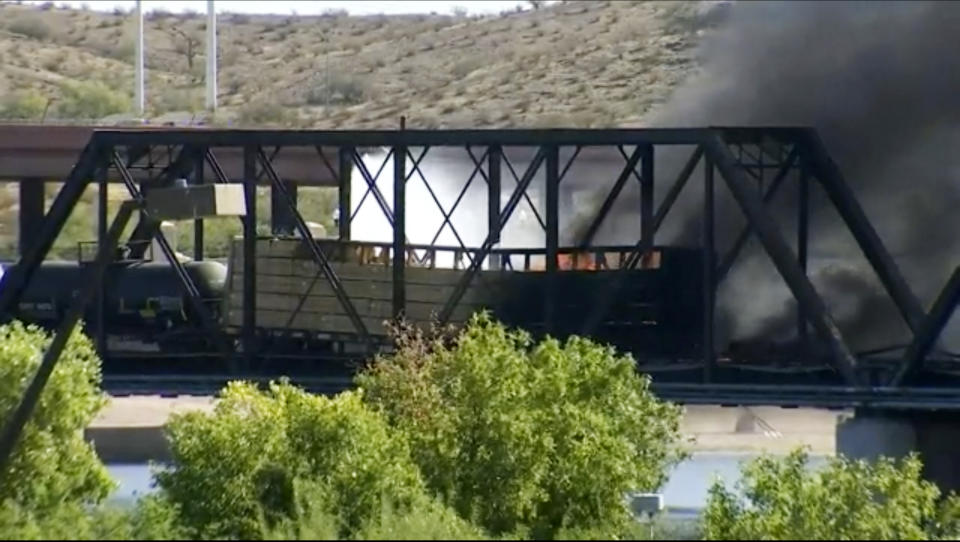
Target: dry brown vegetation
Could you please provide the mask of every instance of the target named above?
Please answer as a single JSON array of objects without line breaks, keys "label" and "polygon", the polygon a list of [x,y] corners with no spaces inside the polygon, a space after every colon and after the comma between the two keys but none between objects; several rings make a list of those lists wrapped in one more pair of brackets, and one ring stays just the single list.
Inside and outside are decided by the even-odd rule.
[{"label": "dry brown vegetation", "polygon": [[[432,14],[404,16],[348,16],[339,12],[315,17],[223,15],[219,18],[219,120],[249,125],[276,124],[323,128],[394,128],[402,114],[410,127],[612,126],[638,120],[696,65],[692,50],[700,25],[699,2],[584,1],[555,3],[544,7],[487,16]],[[0,3],[0,98],[30,93],[54,100],[45,118],[57,117],[57,100],[64,82],[103,82],[128,101],[132,85],[134,20],[127,11],[104,12]],[[155,118],[169,112],[195,112],[203,107],[204,23],[203,15],[148,12],[145,18],[148,80],[147,97],[150,114]],[[35,105],[26,118],[45,108]]]}]

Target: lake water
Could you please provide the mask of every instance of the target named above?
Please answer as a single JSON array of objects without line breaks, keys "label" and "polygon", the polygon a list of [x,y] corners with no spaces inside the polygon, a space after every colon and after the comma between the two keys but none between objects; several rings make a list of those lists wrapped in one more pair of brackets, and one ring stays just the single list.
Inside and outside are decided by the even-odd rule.
[{"label": "lake water", "polygon": [[[675,468],[662,492],[665,504],[672,516],[682,516],[695,515],[705,504],[708,490],[716,476],[722,479],[729,487],[738,480],[741,464],[757,456],[753,454],[711,453],[696,453],[692,457]],[[108,466],[111,475],[116,479],[120,486],[113,496],[114,501],[129,502],[141,495],[152,491],[151,485],[152,481],[149,466],[142,464],[124,465],[114,464]],[[812,456],[809,464],[813,469],[825,464],[826,457]]]}]

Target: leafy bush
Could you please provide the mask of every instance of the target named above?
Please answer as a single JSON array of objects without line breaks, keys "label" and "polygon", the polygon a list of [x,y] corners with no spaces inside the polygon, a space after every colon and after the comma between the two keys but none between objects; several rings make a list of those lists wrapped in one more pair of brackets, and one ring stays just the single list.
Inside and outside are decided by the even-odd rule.
[{"label": "leafy bush", "polygon": [[[114,486],[91,444],[84,440],[82,433],[106,402],[98,387],[101,378],[99,361],[92,343],[83,335],[78,327],[70,337],[59,361],[50,377],[31,418],[26,425],[6,470],[0,478],[0,502],[4,503],[3,508],[20,507],[25,511],[45,514],[52,510],[74,503],[88,504],[102,501]],[[14,322],[0,327],[0,412],[12,412],[38,369],[43,354],[51,339],[39,328]]]},{"label": "leafy bush", "polygon": [[267,125],[285,125],[294,121],[296,117],[296,113],[280,105],[272,103],[254,103],[246,104],[238,110],[237,123],[245,127],[251,127]]},{"label": "leafy bush", "polygon": [[[311,395],[286,384],[272,384],[266,393],[249,384],[231,383],[211,414],[192,412],[173,417],[167,427],[172,453],[172,468],[157,473],[156,478],[164,496],[179,507],[182,522],[197,537],[223,537],[262,538],[267,529],[310,513],[317,508],[339,517],[338,533],[347,536],[361,528],[388,498],[401,508],[409,506],[422,491],[423,485],[404,440],[392,432],[379,415],[365,407],[357,391],[344,393],[333,399]],[[324,498],[303,499],[302,494],[320,495]]]},{"label": "leafy bush", "polygon": [[899,462],[884,458],[875,463],[851,460],[841,457],[833,458],[823,470],[812,472],[807,470],[808,457],[805,451],[797,450],[782,458],[762,456],[744,467],[738,493],[729,490],[720,482],[713,483],[705,511],[703,531],[706,539],[738,540],[743,539],[787,540],[794,539],[841,540],[854,539],[918,539],[956,537],[959,533],[956,512],[960,503],[953,495],[938,505],[939,491],[935,485],[921,478],[922,462],[913,455]]},{"label": "leafy bush", "polygon": [[148,497],[139,501],[132,510],[103,506],[89,508],[73,503],[66,503],[40,513],[33,512],[8,501],[0,508],[0,539],[9,540],[148,540],[185,539],[184,535],[175,522],[174,508],[159,499]]},{"label": "leafy bush", "polygon": [[51,31],[49,25],[39,18],[32,15],[24,15],[10,22],[7,28],[10,32],[21,34],[28,37],[39,40],[43,40],[49,36]]},{"label": "leafy bush", "polygon": [[124,94],[113,91],[106,84],[96,81],[94,82],[67,82],[60,87],[61,95],[57,109],[57,113],[61,118],[80,119],[98,119],[110,115],[130,111],[130,98]]},{"label": "leafy bush", "polygon": [[311,105],[352,105],[360,103],[366,98],[369,90],[367,84],[361,79],[353,76],[336,73],[327,73],[316,78],[306,95],[306,102]]},{"label": "leafy bush", "polygon": [[616,356],[613,350],[580,338],[570,338],[564,345],[550,338],[534,346],[528,333],[508,330],[485,314],[476,315],[459,336],[429,335],[410,329],[400,329],[395,355],[379,360],[357,377],[366,398],[410,438],[414,458],[430,488],[461,514],[494,534],[529,532],[535,538],[549,538],[562,528],[606,529],[608,533],[620,532],[631,519],[623,498],[629,490],[655,490],[665,482],[668,469],[684,456],[678,444],[680,409],[657,400],[649,390],[649,379],[637,373],[632,358]]},{"label": "leafy bush", "polygon": [[47,100],[41,93],[34,91],[20,91],[5,95],[0,103],[0,116],[7,119],[24,120],[36,120],[41,118],[47,106]]}]

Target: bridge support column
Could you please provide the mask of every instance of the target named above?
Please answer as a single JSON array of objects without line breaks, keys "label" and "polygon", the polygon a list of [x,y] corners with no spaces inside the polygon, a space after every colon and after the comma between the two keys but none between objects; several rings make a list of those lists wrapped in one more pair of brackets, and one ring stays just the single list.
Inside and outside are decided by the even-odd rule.
[{"label": "bridge support column", "polygon": [[936,412],[868,411],[858,410],[853,417],[838,424],[836,432],[836,452],[849,458],[873,461],[880,456],[903,458],[911,452],[917,452],[924,464],[924,477],[938,485],[942,492],[960,491],[960,464],[956,460],[956,451],[960,445],[960,416]]},{"label": "bridge support column", "polygon": [[28,178],[19,181],[19,220],[18,243],[19,255],[23,255],[34,242],[45,214],[45,186],[42,179]]}]

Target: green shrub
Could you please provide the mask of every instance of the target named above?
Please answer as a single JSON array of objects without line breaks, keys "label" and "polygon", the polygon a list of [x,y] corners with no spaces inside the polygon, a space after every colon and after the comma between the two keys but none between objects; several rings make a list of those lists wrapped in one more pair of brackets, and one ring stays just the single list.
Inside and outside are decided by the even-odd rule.
[{"label": "green shrub", "polygon": [[[333,399],[311,395],[286,384],[273,384],[266,393],[249,384],[233,383],[226,388],[213,413],[192,412],[174,417],[167,425],[173,460],[170,470],[157,472],[156,478],[164,496],[178,506],[182,523],[196,536],[259,538],[267,535],[267,529],[321,509],[339,518],[338,533],[347,536],[361,528],[380,508],[384,498],[406,508],[424,488],[404,440],[392,432],[378,414],[366,408],[357,392],[344,393]],[[297,498],[305,486],[324,498]]]},{"label": "green shrub", "polygon": [[35,91],[19,91],[8,94],[0,100],[0,116],[7,119],[22,120],[39,120],[43,115],[48,103],[47,99],[41,94]]},{"label": "green shrub", "polygon": [[495,534],[528,532],[536,538],[549,538],[562,528],[596,528],[619,533],[631,519],[623,498],[629,490],[655,490],[665,482],[668,469],[684,456],[678,444],[680,409],[657,400],[649,390],[649,379],[637,373],[633,360],[581,338],[570,338],[564,345],[550,338],[534,346],[528,334],[509,330],[480,313],[458,337],[429,336],[409,329],[399,332],[396,353],[373,364],[357,378],[367,398],[410,438],[414,458],[430,488],[466,518]]},{"label": "green shrub", "polygon": [[[114,486],[91,444],[84,440],[82,432],[105,404],[105,398],[99,389],[100,363],[92,344],[77,327],[70,337],[59,361],[50,377],[31,418],[26,425],[7,468],[0,478],[0,502],[6,503],[4,507],[17,506],[28,512],[47,513],[51,510],[74,503],[90,504],[102,501]],[[15,322],[0,327],[0,412],[11,412],[21,400],[25,389],[34,376],[50,339],[41,329]]]},{"label": "green shrub", "polygon": [[124,94],[112,90],[106,85],[98,81],[92,82],[68,82],[60,86],[61,95],[57,108],[57,113],[61,118],[78,119],[97,119],[114,114],[130,111],[130,98]]},{"label": "green shrub", "polygon": [[51,30],[49,25],[39,18],[33,15],[24,15],[11,21],[7,27],[9,31],[23,35],[34,39],[41,40],[47,38],[50,34]]},{"label": "green shrub", "polygon": [[703,518],[703,532],[706,539],[741,540],[755,539],[774,540],[823,540],[955,538],[959,534],[956,511],[959,503],[953,495],[938,505],[939,491],[935,485],[921,478],[922,463],[913,455],[901,461],[884,458],[875,463],[850,460],[842,457],[832,458],[826,467],[816,472],[807,471],[808,457],[805,451],[797,450],[782,458],[763,456],[744,466],[738,492],[730,491],[719,480],[712,485]]}]

